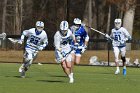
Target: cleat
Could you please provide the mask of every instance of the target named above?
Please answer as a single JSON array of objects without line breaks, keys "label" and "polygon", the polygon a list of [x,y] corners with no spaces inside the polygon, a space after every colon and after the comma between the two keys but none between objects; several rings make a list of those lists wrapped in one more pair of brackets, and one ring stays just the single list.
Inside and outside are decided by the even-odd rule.
[{"label": "cleat", "polygon": [[123,69],[123,74],[125,77],[126,73],[126,69]]},{"label": "cleat", "polygon": [[21,78],[25,78],[25,71],[22,71],[21,74]]},{"label": "cleat", "polygon": [[25,78],[25,72],[26,70],[25,69],[27,68],[23,67],[23,64],[19,69],[20,74],[21,78]]},{"label": "cleat", "polygon": [[69,83],[74,83],[74,79],[72,78],[71,77]]},{"label": "cleat", "polygon": [[69,83],[74,83],[73,73],[72,72],[69,76],[69,80],[70,78]]},{"label": "cleat", "polygon": [[120,70],[116,70],[115,73],[116,75],[120,73]]},{"label": "cleat", "polygon": [[44,65],[42,63],[38,63],[38,65]]}]

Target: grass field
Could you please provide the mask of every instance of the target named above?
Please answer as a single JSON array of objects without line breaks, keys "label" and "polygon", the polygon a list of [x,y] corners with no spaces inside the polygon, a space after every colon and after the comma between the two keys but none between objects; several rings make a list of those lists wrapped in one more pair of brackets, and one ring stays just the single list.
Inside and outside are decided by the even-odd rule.
[{"label": "grass field", "polygon": [[30,69],[27,73],[27,77],[25,78],[20,78],[19,76],[18,69],[20,65],[21,64],[13,63],[0,63],[0,93],[139,93],[140,89],[140,72],[139,68],[127,68],[127,74],[128,75],[124,76],[120,73],[119,75],[114,75],[115,67],[107,67],[87,66],[75,66],[74,69],[75,82],[72,84],[68,83],[68,79],[63,72],[60,66],[61,65],[51,64],[45,64],[41,66],[37,65],[38,64],[33,64]]}]

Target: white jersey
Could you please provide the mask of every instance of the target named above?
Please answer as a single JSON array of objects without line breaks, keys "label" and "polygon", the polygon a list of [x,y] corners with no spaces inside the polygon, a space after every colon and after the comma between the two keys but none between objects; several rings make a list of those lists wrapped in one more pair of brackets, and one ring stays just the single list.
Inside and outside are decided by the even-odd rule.
[{"label": "white jersey", "polygon": [[113,47],[121,47],[126,46],[126,41],[129,39],[131,39],[131,37],[127,30],[123,27],[119,28],[121,29],[114,29],[116,28],[112,29],[110,37],[114,39],[113,40],[112,43]]},{"label": "white jersey", "polygon": [[54,45],[56,49],[60,49],[60,48],[67,53],[71,50],[70,45],[72,39],[74,39],[74,36],[70,30],[68,29],[67,35],[66,36],[62,36],[60,32],[61,31],[57,31],[54,36]]},{"label": "white jersey", "polygon": [[46,33],[43,29],[42,32],[39,34],[36,33],[36,29],[35,28],[31,28],[31,29],[23,31],[22,35],[26,36],[27,37],[26,48],[29,48],[33,50],[38,50],[38,47],[42,46],[45,47],[48,43],[48,38]]}]

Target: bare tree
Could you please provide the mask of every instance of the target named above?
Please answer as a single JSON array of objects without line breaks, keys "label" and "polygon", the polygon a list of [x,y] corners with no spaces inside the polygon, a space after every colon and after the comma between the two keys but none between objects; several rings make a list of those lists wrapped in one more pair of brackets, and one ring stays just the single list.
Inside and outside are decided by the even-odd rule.
[{"label": "bare tree", "polygon": [[[128,31],[132,37],[133,26],[134,20],[135,11],[136,5],[136,0],[126,0],[125,7],[126,5],[126,10],[124,14],[123,25]],[[127,44],[127,49],[130,50],[131,50],[131,44]]]}]

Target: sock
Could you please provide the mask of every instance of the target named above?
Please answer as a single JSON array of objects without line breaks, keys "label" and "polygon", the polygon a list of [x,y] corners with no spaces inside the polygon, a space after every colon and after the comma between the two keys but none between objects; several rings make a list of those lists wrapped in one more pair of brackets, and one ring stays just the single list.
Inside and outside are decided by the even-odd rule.
[{"label": "sock", "polygon": [[119,69],[119,67],[115,67],[117,68],[118,71]]},{"label": "sock", "polygon": [[126,69],[126,66],[124,66],[123,69]]},{"label": "sock", "polygon": [[70,78],[73,78],[73,73],[71,73],[67,76]]}]

